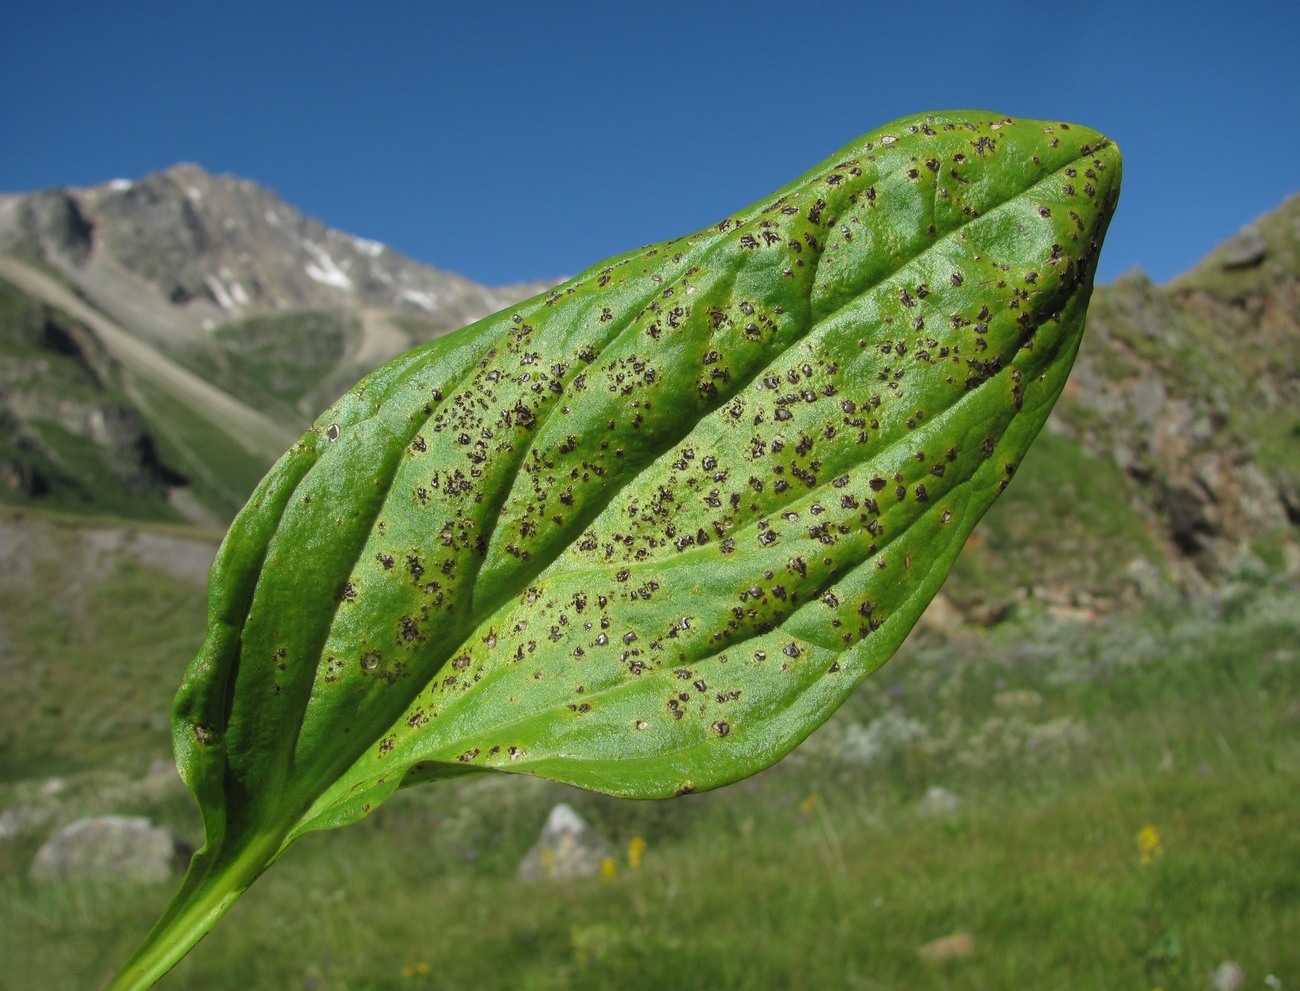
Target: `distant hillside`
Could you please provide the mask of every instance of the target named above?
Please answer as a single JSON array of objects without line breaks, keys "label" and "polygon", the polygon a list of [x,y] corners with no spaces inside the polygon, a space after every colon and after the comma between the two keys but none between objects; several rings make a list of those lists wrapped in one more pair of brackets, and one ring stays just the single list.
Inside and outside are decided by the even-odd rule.
[{"label": "distant hillside", "polygon": [[365,372],[398,353],[545,288],[537,285],[491,289],[407,259],[383,245],[329,229],[285,204],[275,194],[244,179],[211,176],[195,165],[180,165],[142,180],[0,198],[0,475],[0,500],[149,518],[183,518],[206,523],[229,520],[268,465],[324,407]]},{"label": "distant hillside", "polygon": [[1300,196],[1293,196],[1275,211],[1250,225],[1189,272],[1160,288],[1136,273],[1099,293],[1090,317],[1089,339],[1061,418],[1074,425],[1088,452],[1121,466],[1167,548],[1188,558],[1206,575],[1220,575],[1238,553],[1253,550],[1271,557],[1294,551],[1300,516]]},{"label": "distant hillside", "polygon": [[[107,515],[221,524],[232,516],[265,470],[321,409],[361,375],[395,354],[540,290],[542,285],[490,290],[305,218],[265,188],[184,165],[136,182],[0,197],[0,501]],[[1058,409],[1007,493],[974,536],[939,604],[958,617],[989,623],[1027,601],[1061,612],[1092,613],[1172,584],[1202,589],[1257,567],[1300,571],[1300,197],[1293,197],[1165,287],[1135,272],[1095,291],[1083,351]]]},{"label": "distant hillside", "polygon": [[990,513],[947,590],[978,605],[985,589],[1000,603],[1027,595],[1046,597],[1055,608],[1090,610],[1171,580],[1201,590],[1260,568],[1300,572],[1300,198],[1294,195],[1276,210],[1250,224],[1191,271],[1161,287],[1137,271],[1095,291],[1081,354],[1056,410],[1003,500]]}]

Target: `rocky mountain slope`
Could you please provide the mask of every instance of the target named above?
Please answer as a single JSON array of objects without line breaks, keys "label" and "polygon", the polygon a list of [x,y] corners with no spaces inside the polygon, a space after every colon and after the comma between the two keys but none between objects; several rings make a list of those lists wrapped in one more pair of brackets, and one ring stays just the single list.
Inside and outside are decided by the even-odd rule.
[{"label": "rocky mountain slope", "polygon": [[1223,576],[1240,554],[1253,552],[1295,564],[1300,520],[1300,198],[1299,194],[1234,237],[1191,271],[1161,287],[1135,272],[1098,291],[1090,313],[1087,342],[1058,418],[1092,458],[1109,461],[1124,472],[1134,503],[1151,525],[1167,556],[1187,560],[1205,577]]},{"label": "rocky mountain slope", "polygon": [[[490,290],[305,218],[264,188],[185,164],[139,181],[0,199],[0,501],[125,516],[222,524],[233,514],[269,464],[333,397],[391,355],[539,290],[541,285]],[[992,621],[1025,599],[1042,599],[1051,610],[1092,612],[1170,584],[1204,590],[1251,569],[1300,571],[1300,199],[1298,195],[1249,226],[1187,274],[1162,287],[1136,272],[1096,291],[1082,353],[1064,397],[1010,490],[978,531],[939,604],[968,619]]]},{"label": "rocky mountain slope", "polygon": [[393,355],[542,289],[543,285],[491,289],[407,259],[384,245],[343,234],[299,213],[270,191],[245,180],[208,174],[195,165],[180,165],[137,182],[119,180],[91,189],[60,189],[0,198],[0,426],[0,498],[129,515],[218,522],[231,517],[263,471],[320,409],[365,372]]},{"label": "rocky mountain slope", "polygon": [[1023,599],[1040,599],[1055,612],[1085,616],[1171,586],[1188,592],[1217,594],[1246,575],[1300,573],[1300,196],[1292,196],[1170,284],[1158,287],[1137,270],[1094,292],[1083,347],[1064,394],[1009,490],[985,518],[944,591],[967,616],[996,618]]}]

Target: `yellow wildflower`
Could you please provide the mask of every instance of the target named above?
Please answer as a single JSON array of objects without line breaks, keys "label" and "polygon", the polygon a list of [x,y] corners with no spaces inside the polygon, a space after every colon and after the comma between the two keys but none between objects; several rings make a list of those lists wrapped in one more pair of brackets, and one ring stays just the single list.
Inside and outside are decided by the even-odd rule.
[{"label": "yellow wildflower", "polygon": [[419,962],[414,964],[403,966],[401,973],[403,978],[412,978],[418,976],[424,976],[430,974],[430,968],[428,964],[423,962]]},{"label": "yellow wildflower", "polygon": [[617,872],[617,867],[613,857],[606,857],[602,859],[600,867],[600,874],[602,878],[613,878]]},{"label": "yellow wildflower", "polygon": [[799,807],[801,813],[805,815],[810,814],[815,807],[820,803],[820,796],[814,793],[807,796],[801,803]]},{"label": "yellow wildflower", "polygon": [[643,855],[647,847],[646,841],[641,836],[635,836],[629,841],[627,859],[629,868],[634,870],[640,867]]},{"label": "yellow wildflower", "polygon": [[1137,836],[1137,843],[1142,866],[1148,866],[1164,854],[1162,842],[1156,826],[1152,824],[1142,826]]}]

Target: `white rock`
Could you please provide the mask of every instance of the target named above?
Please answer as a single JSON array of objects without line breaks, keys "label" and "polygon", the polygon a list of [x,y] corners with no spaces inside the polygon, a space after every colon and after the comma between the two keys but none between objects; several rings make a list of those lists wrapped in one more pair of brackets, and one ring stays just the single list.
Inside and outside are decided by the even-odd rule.
[{"label": "white rock", "polygon": [[608,841],[593,830],[572,807],[564,803],[558,803],[551,811],[538,840],[525,856],[518,870],[519,879],[526,881],[592,876],[600,872],[602,862],[611,855],[612,849]]},{"label": "white rock", "polygon": [[961,798],[953,792],[940,786],[931,786],[919,803],[920,811],[924,814],[934,816],[941,816],[954,814],[958,811],[962,803]]},{"label": "white rock", "polygon": [[1246,976],[1242,968],[1234,961],[1224,961],[1215,971],[1211,978],[1211,985],[1214,991],[1244,991],[1246,984]]}]

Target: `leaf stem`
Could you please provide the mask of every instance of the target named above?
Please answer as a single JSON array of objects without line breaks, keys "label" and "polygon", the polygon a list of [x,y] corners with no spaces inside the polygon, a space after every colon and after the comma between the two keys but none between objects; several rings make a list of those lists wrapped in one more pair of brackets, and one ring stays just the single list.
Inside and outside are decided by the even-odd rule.
[{"label": "leaf stem", "polygon": [[222,856],[220,849],[210,854],[204,849],[195,854],[180,888],[164,913],[109,985],[105,991],[143,991],[156,983],[209,932],[240,896],[280,853],[280,838],[272,835],[259,837],[232,856]]}]

